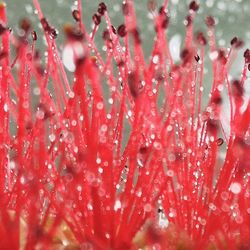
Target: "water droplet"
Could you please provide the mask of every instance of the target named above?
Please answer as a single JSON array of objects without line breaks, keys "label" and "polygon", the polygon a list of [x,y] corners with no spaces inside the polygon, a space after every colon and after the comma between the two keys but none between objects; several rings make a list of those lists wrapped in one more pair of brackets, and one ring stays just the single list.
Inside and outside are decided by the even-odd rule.
[{"label": "water droplet", "polygon": [[152,208],[151,204],[148,203],[144,205],[144,211],[147,212],[151,212]]},{"label": "water droplet", "polygon": [[44,119],[45,115],[44,111],[40,110],[39,109],[36,113],[36,118],[41,120]]},{"label": "water droplet", "polygon": [[56,138],[55,134],[50,134],[49,136],[49,140],[52,142],[54,142]]},{"label": "water droplet", "polygon": [[5,102],[4,107],[4,111],[7,112],[8,112],[8,106]]},{"label": "water droplet", "polygon": [[235,194],[239,194],[241,191],[241,184],[237,182],[232,182],[234,183],[231,183],[230,187],[230,191]]},{"label": "water droplet", "polygon": [[100,164],[101,162],[101,158],[97,158],[96,161],[97,164]]},{"label": "water droplet", "polygon": [[9,161],[8,164],[9,169],[14,170],[16,167],[16,163],[13,161]]},{"label": "water droplet", "polygon": [[153,56],[152,62],[155,64],[157,64],[159,61],[159,57],[160,56],[157,55]]},{"label": "water droplet", "polygon": [[103,102],[98,102],[96,106],[98,110],[102,110],[104,106]]},{"label": "water droplet", "polygon": [[118,211],[118,209],[121,209],[121,201],[120,200],[116,200],[115,203],[114,207],[114,211]]}]

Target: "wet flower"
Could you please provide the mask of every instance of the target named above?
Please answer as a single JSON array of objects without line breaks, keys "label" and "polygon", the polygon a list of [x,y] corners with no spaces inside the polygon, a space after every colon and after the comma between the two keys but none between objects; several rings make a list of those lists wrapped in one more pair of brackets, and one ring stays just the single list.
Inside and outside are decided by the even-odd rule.
[{"label": "wet flower", "polygon": [[[250,109],[249,98],[245,91],[249,59],[248,50],[244,53],[245,63],[239,79],[230,79],[230,69],[239,49],[244,43],[238,38],[233,38],[229,50],[217,46],[215,36],[215,22],[212,16],[206,17],[207,33],[193,31],[193,21],[200,5],[195,1],[190,2],[186,23],[186,35],[179,62],[173,60],[167,37],[167,29],[171,22],[166,0],[157,12],[154,0],[148,3],[153,19],[156,33],[150,60],[145,59],[133,1],[126,0],[123,4],[124,23],[115,28],[109,17],[109,10],[103,1],[93,15],[93,29],[89,35],[82,19],[82,8],[80,2],[72,13],[72,24],[65,25],[65,43],[62,51],[57,49],[56,39],[59,34],[42,12],[38,0],[33,0],[43,29],[47,45],[44,61],[36,48],[39,38],[27,18],[20,22],[20,32],[16,36],[7,26],[5,4],[0,4],[0,33],[2,41],[0,78],[1,82],[0,120],[0,233],[2,237],[0,249],[45,249],[49,248],[82,249],[134,249],[146,247],[154,249],[245,249],[249,248],[250,222],[250,204],[249,167],[250,163],[249,130]],[[204,91],[207,87],[204,79],[205,61],[206,57],[211,60],[213,81],[208,98]],[[102,54],[95,42],[97,32],[102,32],[104,47]],[[107,23],[105,29],[101,31],[101,22]]]}]

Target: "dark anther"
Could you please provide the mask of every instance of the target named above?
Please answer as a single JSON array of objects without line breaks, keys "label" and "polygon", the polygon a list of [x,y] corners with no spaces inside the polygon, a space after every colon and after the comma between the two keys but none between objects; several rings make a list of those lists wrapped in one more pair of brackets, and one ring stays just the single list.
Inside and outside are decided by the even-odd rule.
[{"label": "dark anther", "polygon": [[186,16],[185,20],[185,24],[187,27],[191,25],[193,20],[192,21],[192,17],[189,15],[187,16]]},{"label": "dark anther", "polygon": [[99,25],[101,22],[101,16],[97,14],[94,14],[92,17],[93,20],[95,25]]},{"label": "dark anther", "polygon": [[148,150],[148,147],[146,146],[142,146],[141,148],[140,146],[139,152],[142,154],[146,154]]},{"label": "dark anther", "polygon": [[45,234],[45,233],[42,227],[40,226],[36,226],[38,227],[34,227],[32,231],[33,231],[33,235],[35,238],[36,239],[42,238]]},{"label": "dark anther", "polygon": [[219,59],[224,66],[227,62],[227,59],[225,53],[225,51],[220,49],[218,52],[218,61]]},{"label": "dark anther", "polygon": [[231,45],[235,47],[236,48],[241,48],[244,44],[244,42],[240,39],[236,37],[234,37],[231,41]]},{"label": "dark anther", "polygon": [[77,10],[73,10],[72,15],[75,20],[75,21],[79,22],[80,20],[80,12]]},{"label": "dark anther", "polygon": [[83,32],[78,28],[80,27],[76,27],[71,25],[65,25],[64,27],[64,31],[66,35],[69,39],[71,39],[79,41],[83,40],[84,36]]},{"label": "dark anther", "polygon": [[225,141],[221,138],[219,138],[216,140],[217,146],[221,146],[224,142]]},{"label": "dark anther", "polygon": [[86,57],[84,56],[80,57],[76,60],[76,67],[77,69],[84,64],[84,63],[86,59]]},{"label": "dark anther", "polygon": [[119,26],[117,30],[119,36],[122,37],[126,36],[127,32],[126,30],[126,26],[123,24]]},{"label": "dark anther", "polygon": [[218,94],[214,96],[211,100],[212,103],[216,105],[222,104],[222,99],[220,95]]},{"label": "dark anther", "polygon": [[183,49],[180,55],[181,59],[182,59],[184,64],[188,62],[190,60],[190,56],[191,54],[189,50],[185,48],[186,49]]},{"label": "dark anther", "polygon": [[40,62],[41,58],[41,54],[39,50],[35,50],[34,57],[35,60],[39,60]]},{"label": "dark anther", "polygon": [[33,41],[36,41],[37,39],[37,35],[36,31],[32,31],[31,34]]},{"label": "dark anther", "polygon": [[19,25],[22,30],[26,33],[30,30],[32,26],[30,20],[28,18],[24,18],[20,20]]},{"label": "dark anther", "polygon": [[196,1],[192,1],[189,5],[189,10],[191,10],[195,12],[198,11],[199,7],[199,6]]},{"label": "dark anther", "polygon": [[161,15],[165,15],[166,13],[166,8],[165,10],[164,6],[161,6],[159,9],[159,14]]},{"label": "dark anther", "polygon": [[50,28],[49,33],[50,37],[53,39],[55,39],[56,38],[58,34],[56,29],[52,28]]},{"label": "dark anther", "polygon": [[116,28],[112,25],[111,26],[112,32],[115,34],[117,34]]},{"label": "dark anther", "polygon": [[41,21],[40,20],[42,26],[45,31],[49,31],[50,29],[50,27],[46,18],[42,18]]},{"label": "dark anther", "polygon": [[98,12],[100,15],[104,15],[105,11],[107,11],[107,7],[105,3],[103,2],[101,2],[98,7]]},{"label": "dark anther", "polygon": [[250,50],[248,49],[246,49],[246,51],[244,53],[245,62],[248,63],[250,63]]},{"label": "dark anther", "polygon": [[196,39],[199,44],[203,46],[207,44],[207,41],[203,33],[202,32],[198,32],[196,36]]},{"label": "dark anther", "polygon": [[209,119],[208,121],[207,119],[207,128],[209,132],[214,133],[219,129],[219,125],[217,120],[213,119]]},{"label": "dark anther", "polygon": [[161,26],[164,30],[165,29],[167,28],[169,23],[169,19],[170,19],[168,15],[166,14],[161,24]]},{"label": "dark anther", "polygon": [[194,57],[197,63],[198,61],[199,63],[200,58],[198,54],[194,56]]},{"label": "dark anther", "polygon": [[41,65],[37,65],[39,66],[36,66],[37,73],[42,76],[44,75],[45,71],[44,67]]},{"label": "dark anther", "polygon": [[125,64],[123,60],[119,60],[121,61],[117,62],[117,66],[119,67],[123,67]]},{"label": "dark anther", "polygon": [[163,209],[159,208],[158,209],[158,213],[162,213],[163,211]]},{"label": "dark anther", "polygon": [[212,27],[215,26],[215,21],[213,17],[211,16],[207,16],[205,20],[206,24],[208,27]]},{"label": "dark anther", "polygon": [[235,45],[238,40],[238,39],[239,38],[235,37],[231,40],[230,44],[231,42],[231,45]]}]

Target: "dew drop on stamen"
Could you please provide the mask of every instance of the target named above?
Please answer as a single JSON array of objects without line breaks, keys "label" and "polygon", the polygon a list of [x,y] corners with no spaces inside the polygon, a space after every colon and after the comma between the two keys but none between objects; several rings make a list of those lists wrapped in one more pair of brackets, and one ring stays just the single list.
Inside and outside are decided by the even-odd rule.
[{"label": "dew drop on stamen", "polygon": [[102,110],[104,107],[104,106],[103,102],[98,102],[96,106],[98,110]]},{"label": "dew drop on stamen", "polygon": [[9,108],[8,109],[8,104],[5,103],[4,106],[4,111],[7,112],[8,112]]},{"label": "dew drop on stamen", "polygon": [[235,194],[239,194],[241,191],[241,184],[237,182],[232,182],[234,183],[231,183],[230,187],[230,191]]},{"label": "dew drop on stamen", "polygon": [[172,177],[174,176],[174,171],[172,170],[168,170],[167,172],[167,176]]},{"label": "dew drop on stamen", "polygon": [[158,55],[154,55],[152,61],[155,65],[156,64],[159,62],[159,56]]},{"label": "dew drop on stamen", "polygon": [[97,164],[100,164],[101,163],[101,159],[99,158],[97,158],[96,161]]},{"label": "dew drop on stamen", "polygon": [[54,142],[56,138],[55,134],[50,134],[49,136],[49,140],[52,142]]},{"label": "dew drop on stamen", "polygon": [[12,170],[14,170],[16,168],[16,164],[15,161],[9,161],[8,164],[8,168]]},{"label": "dew drop on stamen", "polygon": [[209,59],[210,57],[211,61],[213,61],[217,59],[219,54],[217,51],[214,51],[209,54]]},{"label": "dew drop on stamen", "polygon": [[120,200],[116,200],[114,206],[114,211],[119,211],[117,210],[121,209],[121,201]]},{"label": "dew drop on stamen", "polygon": [[45,115],[44,111],[40,110],[39,109],[36,113],[36,118],[41,120],[44,119]]},{"label": "dew drop on stamen", "polygon": [[152,208],[151,204],[148,203],[144,205],[144,211],[147,212],[151,212]]}]

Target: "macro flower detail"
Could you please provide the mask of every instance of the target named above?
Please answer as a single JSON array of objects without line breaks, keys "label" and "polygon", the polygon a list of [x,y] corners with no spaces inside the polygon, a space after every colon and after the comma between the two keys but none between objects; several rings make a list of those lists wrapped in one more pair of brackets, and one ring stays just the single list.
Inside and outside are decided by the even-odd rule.
[{"label": "macro flower detail", "polygon": [[[194,21],[200,6],[197,1],[190,1],[184,22],[186,33],[179,59],[175,59],[168,36],[168,28],[171,24],[171,14],[167,0],[161,6],[157,6],[155,1],[148,1],[148,7],[155,30],[151,55],[146,59],[133,1],[125,0],[120,8],[125,20],[119,25],[112,23],[107,5],[101,1],[92,17],[92,29],[89,33],[83,19],[82,2],[78,0],[72,12],[72,24],[67,24],[63,27],[65,39],[63,46],[58,47],[57,39],[60,34],[42,10],[38,0],[33,1],[46,44],[44,56],[38,51],[38,42],[41,38],[27,17],[19,22],[19,31],[15,33],[8,25],[5,4],[0,2],[0,36],[1,40],[0,65],[0,249],[218,249],[250,249],[250,187],[249,183],[250,149],[250,113],[249,94],[247,90],[250,53],[248,49],[241,56],[244,63],[241,74],[236,78],[231,77],[230,72],[239,50],[244,44],[240,38],[234,36],[229,48],[218,47],[215,36],[216,22],[212,15],[203,20],[207,31],[195,31]],[[204,73],[207,65],[211,66],[211,87]],[[101,50],[96,40],[100,32],[103,45]]]}]

